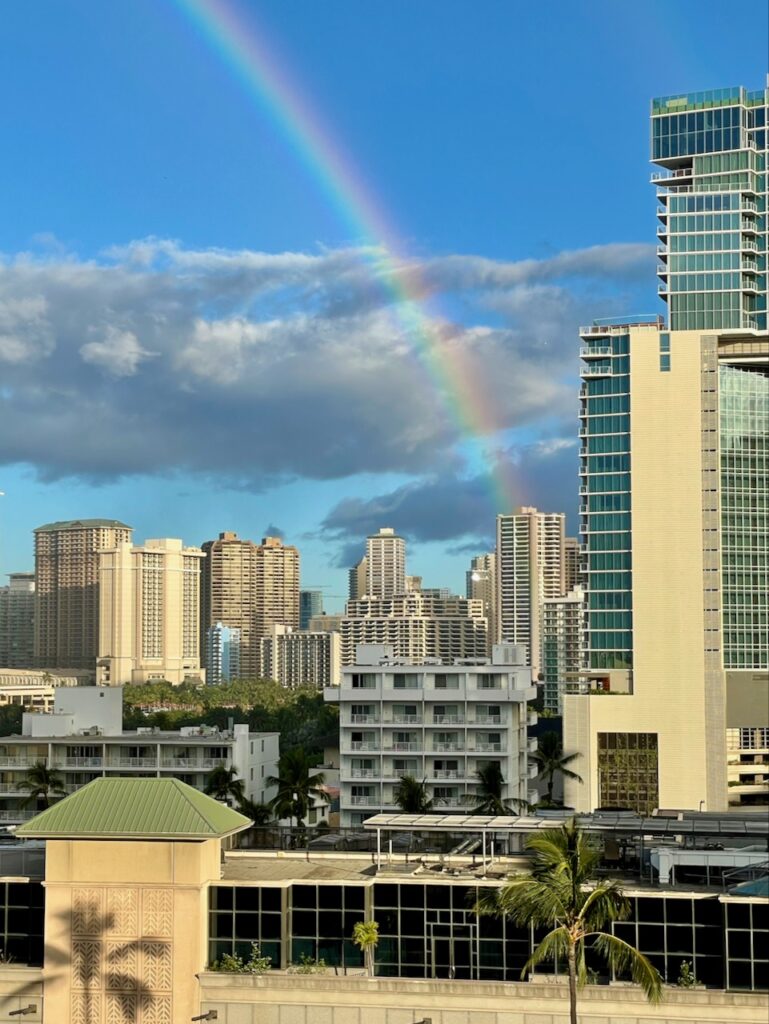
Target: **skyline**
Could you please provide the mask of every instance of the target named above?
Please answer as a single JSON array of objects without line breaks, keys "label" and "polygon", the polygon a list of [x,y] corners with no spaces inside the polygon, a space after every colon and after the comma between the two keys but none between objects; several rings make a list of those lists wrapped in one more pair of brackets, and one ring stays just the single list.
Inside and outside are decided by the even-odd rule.
[{"label": "skyline", "polygon": [[[539,134],[526,151],[499,128],[493,140],[501,157],[518,158],[506,180],[471,173],[472,155],[427,175],[429,160],[386,159],[380,146],[417,137],[402,77],[389,75],[386,95],[375,94],[367,77],[354,98],[340,92],[362,39],[377,22],[380,46],[362,48],[377,61],[396,27],[384,12],[356,22],[349,4],[297,18],[278,4],[257,5],[269,36],[346,145],[408,240],[409,250],[388,267],[346,234],[294,151],[170,7],[116,5],[107,12],[90,3],[72,3],[69,23],[52,7],[41,33],[63,31],[63,50],[86,24],[105,32],[106,53],[74,48],[88,65],[123,56],[120,82],[104,81],[104,96],[78,95],[83,83],[66,76],[38,141],[17,131],[25,110],[40,115],[45,88],[28,73],[31,20],[23,10],[10,12],[17,51],[3,65],[22,103],[3,114],[3,129],[23,142],[0,174],[9,209],[0,238],[0,355],[5,365],[3,467],[0,515],[0,573],[30,568],[32,528],[54,519],[114,517],[133,525],[138,539],[175,535],[196,546],[228,529],[255,540],[276,528],[302,550],[306,585],[324,583],[344,594],[344,568],[379,526],[395,526],[409,539],[410,569],[430,585],[459,587],[470,556],[488,549],[497,510],[479,447],[515,469],[517,503],[567,513],[575,530],[578,326],[595,316],[660,310],[654,288],[654,202],[648,179],[648,103],[652,96],[732,82],[758,88],[765,72],[761,33],[731,48],[724,41],[738,34],[715,5],[708,5],[707,35],[693,26],[676,69],[636,68],[609,90],[566,108],[554,156],[542,159]],[[394,276],[415,274],[444,318],[438,359],[467,367],[494,429],[478,443],[457,432],[442,396],[392,321],[394,301],[382,292]],[[425,67],[418,108],[433,104],[427,136],[440,143],[452,111],[466,130],[506,111],[505,99],[526,97],[521,133],[540,132],[547,102],[562,101],[566,80],[537,82],[547,97],[525,92],[527,63],[511,71],[496,57],[462,70],[471,95],[446,108],[446,52]],[[163,128],[186,151],[215,129],[245,156],[251,145],[236,129],[249,124],[270,155],[249,165],[259,180],[222,194],[210,182],[234,183],[232,165],[186,169],[174,196],[156,181],[159,170],[180,171],[169,146],[141,178],[139,154],[120,147],[103,175],[105,125],[97,121],[93,140],[84,129],[107,96],[118,103],[115,120],[135,142],[144,130],[156,144]],[[593,4],[583,18],[592,25],[604,14],[603,33],[657,29],[655,17]],[[25,177],[17,172],[41,145],[58,155],[60,170],[46,160],[50,188],[40,189],[38,162]],[[405,56],[426,45],[426,14],[409,12],[414,33],[399,42]],[[66,97],[84,112],[72,139],[64,140],[57,118]],[[216,213],[196,217],[190,190],[216,171],[203,194]],[[179,79],[147,83],[171,46]],[[159,98],[187,116],[180,136],[166,110],[155,116],[146,101]],[[333,60],[312,27],[331,32],[349,14]],[[514,18],[495,6],[484,36],[487,43]],[[261,222],[237,226],[233,214],[258,208]],[[460,26],[440,25],[448,47],[460,44]],[[93,165],[68,178],[74,156],[93,156]],[[142,69],[129,75],[126,62],[141,41]],[[542,17],[517,27],[531,34],[552,29]],[[626,112],[607,143],[605,127],[613,110]],[[556,52],[570,43],[566,26],[552,30]],[[120,189],[127,154],[136,192]],[[518,217],[519,231],[504,231],[504,217]],[[533,185],[541,188],[542,203],[526,202]],[[51,85],[60,51],[42,76]],[[233,5],[245,19],[251,6]],[[374,130],[365,118],[380,113]]]}]

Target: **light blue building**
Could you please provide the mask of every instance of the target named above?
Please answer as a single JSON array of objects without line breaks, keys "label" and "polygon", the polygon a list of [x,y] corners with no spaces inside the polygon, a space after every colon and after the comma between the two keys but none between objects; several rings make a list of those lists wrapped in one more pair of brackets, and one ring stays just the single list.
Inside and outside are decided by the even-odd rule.
[{"label": "light blue building", "polygon": [[319,590],[300,590],[300,629],[305,630],[309,629],[310,619],[315,616],[322,615],[324,610],[323,605],[323,593]]},{"label": "light blue building", "polygon": [[216,685],[238,678],[240,674],[241,631],[236,628],[229,627],[218,622],[207,630],[206,639],[206,657],[207,673],[206,680],[208,685]]}]

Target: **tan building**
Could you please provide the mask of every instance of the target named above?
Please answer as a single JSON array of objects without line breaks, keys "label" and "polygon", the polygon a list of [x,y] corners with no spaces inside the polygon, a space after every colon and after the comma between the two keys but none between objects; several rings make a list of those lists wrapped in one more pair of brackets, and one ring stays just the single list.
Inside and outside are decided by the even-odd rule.
[{"label": "tan building", "polygon": [[564,544],[565,576],[565,593],[569,593],[582,585],[582,572],[580,562],[580,544],[577,538],[569,537],[565,537]]},{"label": "tan building", "polygon": [[112,549],[118,544],[131,541],[132,528],[115,520],[96,519],[54,522],[35,529],[35,636],[34,653],[36,666],[94,669],[99,643],[99,558],[102,551]]},{"label": "tan building", "polygon": [[202,547],[205,556],[202,566],[201,591],[201,662],[207,669],[205,648],[207,631],[218,623],[240,631],[240,675],[244,678],[258,678],[260,671],[260,657],[259,638],[256,631],[257,575],[258,548],[253,541],[240,539],[235,532],[222,532],[217,540],[205,542]]},{"label": "tan building", "polygon": [[495,641],[497,626],[496,604],[497,600],[496,563],[496,553],[487,553],[473,557],[470,568],[466,573],[466,597],[470,599],[479,600],[483,602],[484,613],[488,622],[489,644],[493,645]]},{"label": "tan building", "polygon": [[406,592],[406,541],[401,537],[397,536],[392,528],[380,528],[379,533],[367,537],[365,558],[366,586],[365,595],[385,599],[401,595]]},{"label": "tan building", "polygon": [[[580,810],[609,805],[629,806],[646,811],[659,807],[724,810],[727,805],[727,729],[737,739],[769,724],[769,675],[767,671],[766,572],[759,569],[767,541],[765,523],[752,508],[766,507],[767,479],[758,454],[766,447],[769,338],[763,335],[666,331],[660,322],[639,325],[596,325],[583,329],[582,518],[588,566],[585,688],[593,693],[565,697],[565,748],[583,755],[575,766],[584,783],[567,780],[565,802]],[[612,397],[624,411],[607,416],[587,385],[596,380],[613,382]],[[766,800],[767,787],[761,784],[748,796]],[[742,752],[732,739],[731,761]]]},{"label": "tan building", "polygon": [[563,596],[566,591],[565,536],[565,513],[543,513],[532,507],[520,507],[513,515],[497,515],[496,584],[496,601],[497,629],[499,642],[525,645],[534,672],[539,672],[541,657],[541,604],[545,599]]},{"label": "tan building", "polygon": [[435,597],[419,593],[411,593],[388,599],[367,597],[358,601],[349,601],[341,625],[342,649],[342,666],[354,665],[358,644],[384,644],[392,646],[395,657],[419,665],[430,659],[437,659],[448,665],[462,658],[484,658],[488,652],[488,626],[481,601],[457,597]]},{"label": "tan building", "polygon": [[99,648],[97,666],[97,681],[105,686],[165,680],[178,685],[188,679],[203,680],[204,672],[200,666],[200,567],[204,553],[198,548],[183,547],[181,539],[149,539],[140,547],[125,541],[113,549],[101,553]]},{"label": "tan building", "polygon": [[10,573],[8,586],[0,588],[0,668],[31,668],[34,663],[34,623],[35,601],[35,573]]},{"label": "tan building", "polygon": [[267,636],[272,625],[283,625],[298,629],[300,618],[300,554],[295,546],[285,545],[279,537],[264,537],[257,549],[256,576],[256,632],[259,638]]},{"label": "tan building", "polygon": [[358,600],[366,595],[366,577],[367,565],[365,555],[357,564],[348,570],[348,596],[349,600]]},{"label": "tan building", "polygon": [[264,678],[275,680],[285,687],[312,686],[320,688],[339,685],[341,666],[341,641],[339,633],[331,631],[295,630],[285,625],[273,625],[268,635],[261,640],[262,658],[262,673]]}]

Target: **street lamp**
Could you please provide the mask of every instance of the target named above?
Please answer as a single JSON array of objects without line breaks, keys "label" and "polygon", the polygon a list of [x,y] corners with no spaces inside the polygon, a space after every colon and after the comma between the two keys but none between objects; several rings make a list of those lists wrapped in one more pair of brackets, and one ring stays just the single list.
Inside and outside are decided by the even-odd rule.
[{"label": "street lamp", "polygon": [[37,1004],[30,1004],[25,1007],[16,1010],[8,1011],[8,1017],[13,1016],[26,1015],[30,1014],[37,1013]]}]

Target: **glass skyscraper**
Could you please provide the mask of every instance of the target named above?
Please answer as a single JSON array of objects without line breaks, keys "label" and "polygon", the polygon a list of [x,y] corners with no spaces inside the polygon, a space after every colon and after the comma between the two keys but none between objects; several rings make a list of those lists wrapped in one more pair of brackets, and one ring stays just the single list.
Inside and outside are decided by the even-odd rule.
[{"label": "glass skyscraper", "polygon": [[655,99],[651,111],[651,160],[663,169],[652,177],[658,193],[658,289],[669,315],[600,320],[581,330],[580,517],[587,592],[580,691],[565,700],[565,745],[581,753],[583,782],[567,785],[566,801],[579,809],[623,805],[647,812],[658,806],[721,809],[735,803],[769,803],[769,336],[767,328],[767,88],[756,93],[737,88]]}]

